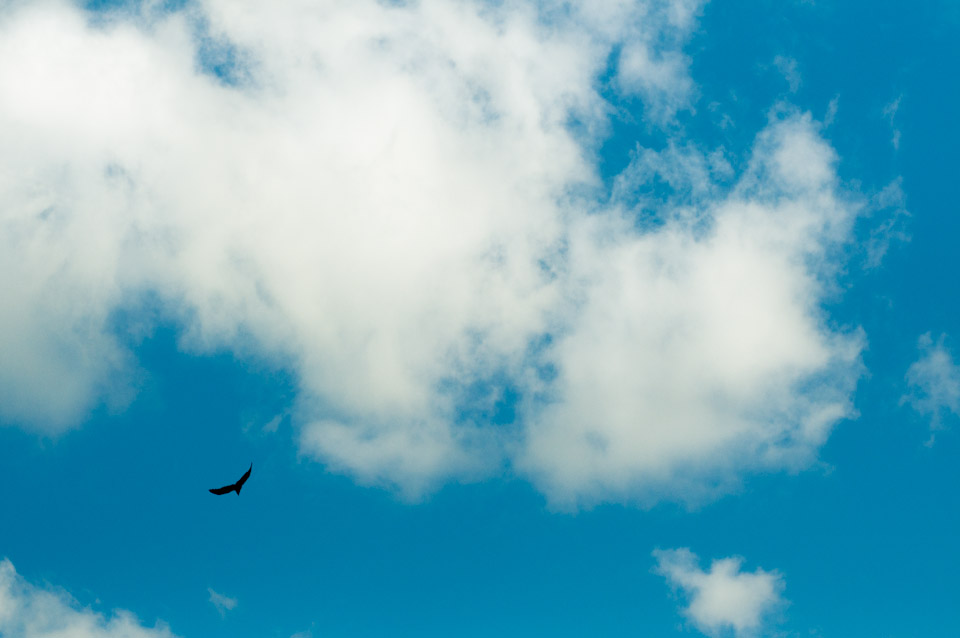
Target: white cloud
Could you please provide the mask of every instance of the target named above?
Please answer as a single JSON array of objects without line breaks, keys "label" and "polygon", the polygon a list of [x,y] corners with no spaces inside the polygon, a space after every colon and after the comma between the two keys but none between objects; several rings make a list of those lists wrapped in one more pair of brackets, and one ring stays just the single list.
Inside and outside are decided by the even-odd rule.
[{"label": "white cloud", "polygon": [[906,375],[909,392],[901,398],[901,403],[908,404],[919,413],[931,419],[931,429],[941,429],[943,415],[948,412],[960,417],[960,369],[945,344],[946,337],[942,334],[938,341],[934,342],[929,332],[920,337],[918,344],[920,356],[909,368]]},{"label": "white cloud", "polygon": [[779,55],[774,58],[774,64],[777,69],[782,75],[787,82],[789,89],[791,93],[796,93],[801,84],[801,76],[798,67],[798,63],[796,59],[788,56]]},{"label": "white cloud", "polygon": [[0,561],[0,635],[21,638],[175,638],[169,629],[159,624],[153,628],[145,627],[129,612],[121,610],[115,611],[108,617],[88,609],[81,608],[67,593],[34,586],[18,575],[11,562],[6,559]]},{"label": "white cloud", "polygon": [[[613,109],[598,92],[613,51],[642,56],[616,71],[624,90],[636,90],[658,119],[688,103],[692,90],[683,49],[703,4],[691,1],[501,4],[428,0],[400,5],[365,0],[324,3],[208,0],[182,12],[113,17],[92,25],[77,7],[54,1],[5,7],[0,14],[0,290],[8,303],[0,304],[0,418],[54,433],[76,423],[105,396],[120,404],[130,393],[123,381],[135,366],[122,344],[124,322],[148,304],[183,328],[183,348],[197,354],[221,350],[267,359],[294,372],[301,390],[290,420],[299,426],[301,451],[364,483],[387,484],[414,499],[444,480],[486,476],[507,465],[532,478],[559,507],[613,499],[700,498],[709,485],[728,485],[747,469],[799,468],[813,456],[835,422],[852,414],[850,398],[859,370],[859,336],[832,329],[820,310],[856,211],[836,185],[835,155],[809,116],[787,110],[773,115],[744,174],[735,177],[721,150],[705,152],[681,140],[668,150],[642,154],[620,179],[614,201],[582,197],[599,184],[592,158]],[[662,226],[637,224],[630,201],[639,181],[655,173],[693,195],[656,205]],[[501,428],[473,415],[491,411],[506,384],[521,394],[517,423]],[[226,82],[199,67],[211,48],[234,71]]]},{"label": "white cloud", "polygon": [[781,596],[786,583],[778,572],[768,572],[759,568],[753,572],[742,571],[743,559],[738,557],[725,558],[712,561],[709,571],[701,570],[697,556],[688,549],[682,548],[671,550],[658,550],[653,553],[657,563],[656,572],[665,577],[672,587],[680,590],[688,603],[682,612],[699,631],[712,636],[728,635],[731,631],[735,637],[766,635],[763,630],[769,627],[772,615],[786,603]]},{"label": "white cloud", "polygon": [[901,95],[885,106],[882,111],[883,115],[888,121],[892,130],[891,143],[895,150],[899,149],[901,137],[901,132],[896,125],[896,118],[903,96]]},{"label": "white cloud", "polygon": [[227,611],[233,610],[237,604],[237,600],[223,595],[208,587],[209,599],[221,617],[225,616]]},{"label": "white cloud", "polygon": [[847,238],[857,209],[837,192],[833,152],[817,134],[817,127],[807,116],[789,115],[773,122],[758,140],[749,169],[726,196],[709,201],[697,215],[683,209],[654,230],[638,230],[629,215],[587,217],[571,235],[569,270],[574,305],[546,356],[556,365],[558,377],[546,388],[547,406],[531,412],[520,464],[558,507],[574,507],[604,500],[654,501],[668,494],[694,500],[728,487],[745,468],[802,466],[811,459],[835,422],[854,413],[849,400],[860,372],[861,335],[830,330],[819,306],[829,291],[838,243]]},{"label": "white cloud", "polygon": [[[644,107],[652,119],[665,120],[673,116],[676,111],[690,107],[696,89],[689,75],[690,58],[684,54],[682,45],[689,39],[705,2],[698,0],[665,0],[661,2],[641,3],[617,3],[622,12],[615,19],[627,33],[619,56],[616,79],[621,90],[628,94],[637,94],[643,98]],[[670,43],[666,48],[664,42]]]},{"label": "white cloud", "polygon": [[902,178],[898,177],[883,188],[873,199],[871,207],[867,212],[877,218],[864,244],[866,254],[865,259],[865,265],[869,268],[878,267],[894,242],[905,242],[910,240],[910,236],[907,230],[907,225],[910,215],[906,207],[906,196],[902,186]]},{"label": "white cloud", "polygon": [[278,429],[280,424],[285,416],[286,415],[280,414],[276,415],[268,422],[262,427],[262,432],[267,433],[275,433]]},{"label": "white cloud", "polygon": [[412,431],[441,453],[461,436],[447,431],[457,397],[436,391],[444,379],[486,375],[543,328],[542,312],[556,295],[538,262],[553,251],[562,234],[556,203],[571,184],[593,180],[592,170],[564,123],[573,111],[593,122],[604,108],[591,83],[604,56],[575,33],[543,29],[525,10],[484,15],[471,3],[426,2],[402,8],[369,1],[331,4],[324,8],[212,2],[202,7],[212,34],[232,41],[252,65],[250,84],[232,88],[196,70],[191,28],[180,13],[135,26],[123,21],[95,29],[71,6],[54,2],[7,11],[0,20],[0,126],[4,132],[2,222],[4,303],[2,341],[4,417],[55,430],[74,422],[124,368],[123,351],[110,331],[110,313],[154,294],[188,330],[186,345],[198,351],[229,347],[275,358],[299,371],[306,402],[323,406],[304,439],[318,453],[334,456],[326,442],[341,441],[329,424],[347,423],[355,445],[409,466],[372,439],[407,439]]}]

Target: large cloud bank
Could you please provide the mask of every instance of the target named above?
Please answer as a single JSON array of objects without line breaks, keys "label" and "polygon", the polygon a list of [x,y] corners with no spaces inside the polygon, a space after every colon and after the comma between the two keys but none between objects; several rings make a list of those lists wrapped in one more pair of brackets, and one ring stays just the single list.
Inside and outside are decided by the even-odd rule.
[{"label": "large cloud bank", "polygon": [[[414,498],[445,480],[486,476],[508,467],[529,478],[561,508],[599,502],[698,498],[750,469],[798,467],[809,461],[837,421],[851,414],[850,398],[859,372],[860,337],[834,328],[820,310],[856,211],[838,186],[834,153],[811,118],[786,107],[774,112],[738,175],[722,157],[686,143],[640,154],[603,197],[594,156],[613,112],[607,93],[639,97],[653,125],[665,125],[695,97],[682,44],[696,26],[699,2],[506,3],[254,2],[208,0],[169,14],[151,9],[96,19],[66,2],[12,3],[0,10],[0,396],[0,419],[50,433],[71,427],[101,401],[123,402],[129,390],[123,380],[135,365],[120,336],[148,298],[182,326],[184,347],[198,353],[226,349],[286,365],[299,379],[298,417],[303,451],[364,483],[387,484]],[[656,224],[640,222],[635,193],[655,175],[688,195],[658,204]],[[507,393],[519,396],[513,422],[492,426],[489,416]]]}]

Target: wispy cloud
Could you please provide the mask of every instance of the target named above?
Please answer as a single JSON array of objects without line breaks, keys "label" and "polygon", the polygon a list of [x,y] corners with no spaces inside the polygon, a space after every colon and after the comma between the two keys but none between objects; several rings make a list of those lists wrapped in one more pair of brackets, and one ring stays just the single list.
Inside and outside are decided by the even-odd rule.
[{"label": "wispy cloud", "polygon": [[19,638],[48,638],[54,636],[74,638],[175,638],[168,628],[159,623],[153,628],[143,626],[129,611],[117,610],[107,616],[87,608],[83,608],[65,592],[39,587],[28,582],[18,574],[10,561],[5,559],[0,562],[0,635]]},{"label": "wispy cloud", "polygon": [[765,571],[759,568],[752,572],[742,571],[743,559],[738,557],[713,560],[708,571],[701,570],[697,556],[686,548],[670,550],[656,550],[653,555],[657,561],[655,571],[666,578],[670,585],[679,590],[688,604],[682,611],[698,630],[711,636],[733,635],[739,638],[767,635],[774,614],[786,604],[781,595],[785,585],[783,578],[779,573]]},{"label": "wispy cloud", "polygon": [[901,132],[896,124],[896,118],[903,96],[901,95],[894,100],[883,107],[883,115],[888,121],[892,131],[891,143],[896,151],[900,148]]},{"label": "wispy cloud", "polygon": [[225,617],[226,613],[234,609],[237,604],[237,600],[226,596],[217,592],[211,588],[208,588],[209,600],[213,605],[221,616],[221,617]]},{"label": "wispy cloud", "polygon": [[956,416],[960,416],[960,370],[946,344],[946,336],[942,335],[935,343],[929,332],[919,337],[918,346],[921,355],[909,368],[906,375],[908,391],[901,399],[901,404],[907,404],[922,415],[930,418],[931,430],[943,428],[943,415],[951,413]]},{"label": "wispy cloud", "polygon": [[788,56],[779,55],[774,58],[775,66],[787,82],[789,89],[791,93],[796,93],[801,85],[801,77],[796,59]]},{"label": "wispy cloud", "polygon": [[275,433],[278,429],[281,422],[282,422],[286,415],[282,414],[275,415],[269,422],[262,426],[262,432],[267,433]]},{"label": "wispy cloud", "polygon": [[910,235],[907,229],[907,225],[911,216],[906,206],[906,196],[902,184],[902,178],[898,178],[888,184],[874,197],[868,210],[873,226],[869,231],[869,235],[864,243],[866,268],[874,268],[879,266],[893,244],[897,242],[905,242],[910,240]]}]

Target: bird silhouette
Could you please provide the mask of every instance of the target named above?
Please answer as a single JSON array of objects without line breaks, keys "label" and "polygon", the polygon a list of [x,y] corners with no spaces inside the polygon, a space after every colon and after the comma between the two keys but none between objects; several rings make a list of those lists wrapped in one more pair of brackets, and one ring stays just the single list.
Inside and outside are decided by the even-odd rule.
[{"label": "bird silhouette", "polygon": [[250,476],[252,469],[252,462],[250,467],[236,483],[218,488],[208,490],[213,494],[220,495],[229,493],[234,490],[238,496],[244,484]]}]

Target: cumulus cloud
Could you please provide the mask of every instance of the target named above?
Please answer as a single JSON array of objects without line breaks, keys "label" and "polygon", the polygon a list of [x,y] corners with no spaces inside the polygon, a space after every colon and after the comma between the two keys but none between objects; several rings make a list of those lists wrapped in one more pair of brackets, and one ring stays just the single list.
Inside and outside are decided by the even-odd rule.
[{"label": "cumulus cloud", "polygon": [[906,376],[909,391],[901,398],[901,404],[907,404],[922,415],[931,419],[931,429],[941,429],[943,415],[948,412],[960,417],[960,368],[955,362],[951,353],[945,344],[946,336],[942,335],[935,343],[929,332],[920,337],[918,344],[920,358],[909,366]]},{"label": "cumulus cloud", "polygon": [[66,593],[34,586],[19,575],[10,561],[6,559],[0,561],[0,635],[22,638],[50,638],[55,636],[66,638],[175,638],[169,629],[159,624],[153,628],[145,627],[128,611],[118,610],[108,617],[88,609],[83,609]]},{"label": "cumulus cloud", "polygon": [[[452,446],[466,435],[447,430],[464,377],[483,377],[543,329],[542,310],[556,296],[541,263],[559,242],[561,221],[555,202],[571,184],[593,180],[592,169],[564,123],[574,111],[590,122],[604,108],[591,83],[604,56],[573,32],[543,28],[528,11],[495,11],[470,3],[425,2],[403,7],[373,2],[263,6],[258,3],[208,2],[198,6],[210,40],[229,42],[249,68],[248,83],[237,87],[199,70],[192,15],[180,13],[92,24],[69,4],[50,2],[7,9],[0,20],[0,126],[6,135],[3,162],[3,318],[3,417],[52,430],[68,426],[97,400],[128,363],[110,325],[111,313],[153,294],[185,328],[184,346],[199,352],[230,347],[273,358],[297,370],[316,423],[305,431],[304,444],[334,461],[341,443],[370,456],[432,475],[458,462]],[[382,441],[421,441],[426,451],[411,465]]]},{"label": "cumulus cloud", "polygon": [[208,588],[209,600],[217,610],[221,617],[225,616],[227,612],[233,610],[237,604],[237,600],[226,596],[217,592],[211,588]]},{"label": "cumulus cloud", "polygon": [[[839,419],[852,415],[850,399],[859,371],[860,336],[833,327],[820,310],[857,211],[837,184],[834,153],[810,116],[785,108],[773,113],[742,173],[736,176],[721,149],[703,150],[681,139],[663,151],[639,152],[609,197],[602,195],[594,158],[614,108],[601,94],[613,59],[613,84],[639,96],[656,122],[688,103],[693,93],[683,46],[703,5],[693,0],[516,3],[355,1],[323,3],[204,0],[170,13],[145,3],[141,11],[92,17],[66,1],[6,4],[0,15],[0,294],[0,419],[53,433],[77,423],[101,400],[123,405],[136,364],[124,345],[126,321],[147,306],[182,327],[182,348],[195,354],[223,350],[268,360],[293,372],[301,390],[291,414],[303,453],[366,484],[388,485],[415,499],[444,480],[487,476],[506,467],[532,479],[560,508],[611,500],[695,499],[749,470],[803,466]],[[685,195],[651,205],[656,219],[642,220],[636,193],[654,174]],[[518,397],[515,422],[493,426],[487,417],[508,391]]]},{"label": "cumulus cloud", "polygon": [[670,550],[656,550],[653,555],[657,561],[656,572],[666,578],[671,587],[679,590],[688,604],[682,611],[697,629],[710,636],[734,635],[738,638],[759,635],[769,626],[772,615],[785,604],[781,595],[785,585],[783,578],[778,572],[768,572],[759,568],[753,572],[742,571],[743,559],[738,557],[725,558],[712,561],[709,571],[701,570],[697,556],[687,548]]},{"label": "cumulus cloud", "polygon": [[558,375],[545,390],[547,404],[530,414],[520,464],[559,507],[574,506],[607,499],[651,501],[673,492],[695,499],[736,478],[735,468],[799,466],[809,461],[836,421],[854,414],[849,400],[859,374],[860,333],[831,330],[820,309],[834,271],[838,243],[846,239],[858,208],[837,192],[833,150],[817,135],[817,125],[807,116],[791,115],[775,120],[758,139],[748,170],[725,196],[709,200],[699,212],[681,209],[654,230],[638,229],[630,215],[585,217],[571,237],[569,256],[571,291],[577,310],[564,314],[569,319],[546,352]]}]

